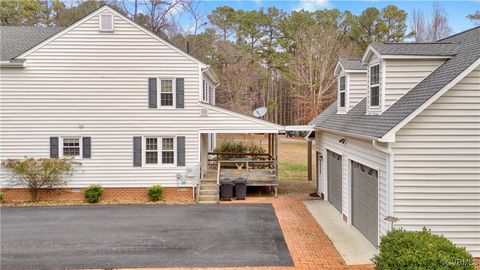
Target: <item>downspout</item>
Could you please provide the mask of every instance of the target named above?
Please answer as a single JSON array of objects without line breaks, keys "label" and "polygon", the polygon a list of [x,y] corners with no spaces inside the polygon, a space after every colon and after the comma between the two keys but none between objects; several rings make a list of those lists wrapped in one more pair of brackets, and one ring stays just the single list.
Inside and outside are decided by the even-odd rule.
[{"label": "downspout", "polygon": [[[392,217],[394,216],[394,198],[393,190],[394,168],[394,154],[391,148],[391,143],[389,142],[387,143],[387,147],[380,146],[376,140],[372,140],[372,143],[373,147],[382,152],[387,154],[387,191],[388,199],[387,212],[387,216]],[[391,229],[393,229],[393,224],[392,222],[390,230]]]}]

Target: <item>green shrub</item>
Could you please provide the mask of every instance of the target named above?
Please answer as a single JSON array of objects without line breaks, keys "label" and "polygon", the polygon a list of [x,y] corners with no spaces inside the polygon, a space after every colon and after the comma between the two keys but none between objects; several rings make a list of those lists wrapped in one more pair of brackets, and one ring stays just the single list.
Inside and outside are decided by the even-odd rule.
[{"label": "green shrub", "polygon": [[158,201],[162,199],[163,197],[163,187],[160,185],[154,185],[148,189],[148,195],[150,199],[150,200],[154,201]]},{"label": "green shrub", "polygon": [[103,187],[102,189],[101,185],[91,185],[85,189],[85,200],[90,203],[97,203],[100,201],[103,191]]},{"label": "green shrub", "polygon": [[381,238],[381,242],[379,248],[379,254],[372,258],[377,270],[408,269],[465,269],[474,269],[472,256],[463,248],[457,247],[453,243],[443,236],[435,235],[425,228],[421,231],[407,231],[400,229],[394,229]]},{"label": "green shrub", "polygon": [[4,198],[3,194],[0,193],[0,202],[3,201]]},{"label": "green shrub", "polygon": [[[215,150],[214,152],[221,153],[240,153],[259,154],[263,154],[265,153],[265,149],[258,145],[252,144],[247,144],[240,142],[238,142],[222,141]],[[237,155],[222,155],[218,157],[221,160],[227,160],[234,157],[241,157]]]}]

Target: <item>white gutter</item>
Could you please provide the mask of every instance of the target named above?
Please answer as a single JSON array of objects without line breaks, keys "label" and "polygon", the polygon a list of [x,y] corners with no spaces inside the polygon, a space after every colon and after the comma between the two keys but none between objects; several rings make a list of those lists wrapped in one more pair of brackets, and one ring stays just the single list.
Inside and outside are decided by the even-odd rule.
[{"label": "white gutter", "polygon": [[22,68],[26,67],[26,63],[24,59],[19,60],[1,61],[0,62],[0,67],[15,68]]},{"label": "white gutter", "polygon": [[319,127],[315,127],[315,129],[317,129],[328,132],[333,133],[335,133],[350,137],[352,137],[366,140],[379,141],[379,138],[365,135],[363,135],[352,133],[330,129]]},{"label": "white gutter", "polygon": [[387,212],[387,216],[394,216],[394,195],[393,191],[394,187],[393,188],[394,170],[394,154],[392,150],[391,149],[391,143],[387,143],[387,147],[383,147],[379,145],[377,141],[373,140],[372,143],[373,147],[382,152],[387,154],[387,193],[388,199]]}]

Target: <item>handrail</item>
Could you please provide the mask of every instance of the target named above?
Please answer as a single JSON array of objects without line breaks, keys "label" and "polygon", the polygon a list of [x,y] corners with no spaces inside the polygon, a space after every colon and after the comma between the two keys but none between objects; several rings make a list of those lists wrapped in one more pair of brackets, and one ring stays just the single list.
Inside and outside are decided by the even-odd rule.
[{"label": "handrail", "polygon": [[217,167],[217,188],[220,184],[220,172],[221,168],[220,170],[221,167],[220,162],[218,162]]}]

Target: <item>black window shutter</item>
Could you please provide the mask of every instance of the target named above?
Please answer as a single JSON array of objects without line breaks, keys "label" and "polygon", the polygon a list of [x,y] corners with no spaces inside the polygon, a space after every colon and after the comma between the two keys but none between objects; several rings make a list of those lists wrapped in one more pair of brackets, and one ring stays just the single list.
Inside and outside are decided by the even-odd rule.
[{"label": "black window shutter", "polygon": [[185,166],[185,136],[178,136],[177,139],[177,166]]},{"label": "black window shutter", "polygon": [[133,166],[136,167],[141,167],[142,165],[142,137],[138,136],[134,136],[136,137],[133,137]]},{"label": "black window shutter", "polygon": [[59,137],[50,137],[50,158],[58,158],[59,156]]},{"label": "black window shutter", "polygon": [[82,157],[85,158],[91,158],[91,137],[82,137],[82,141],[83,153]]},{"label": "black window shutter", "polygon": [[157,108],[157,78],[149,78],[148,81],[148,94],[149,104],[149,108]]},{"label": "black window shutter", "polygon": [[177,78],[176,81],[176,108],[184,108],[184,78]]}]

